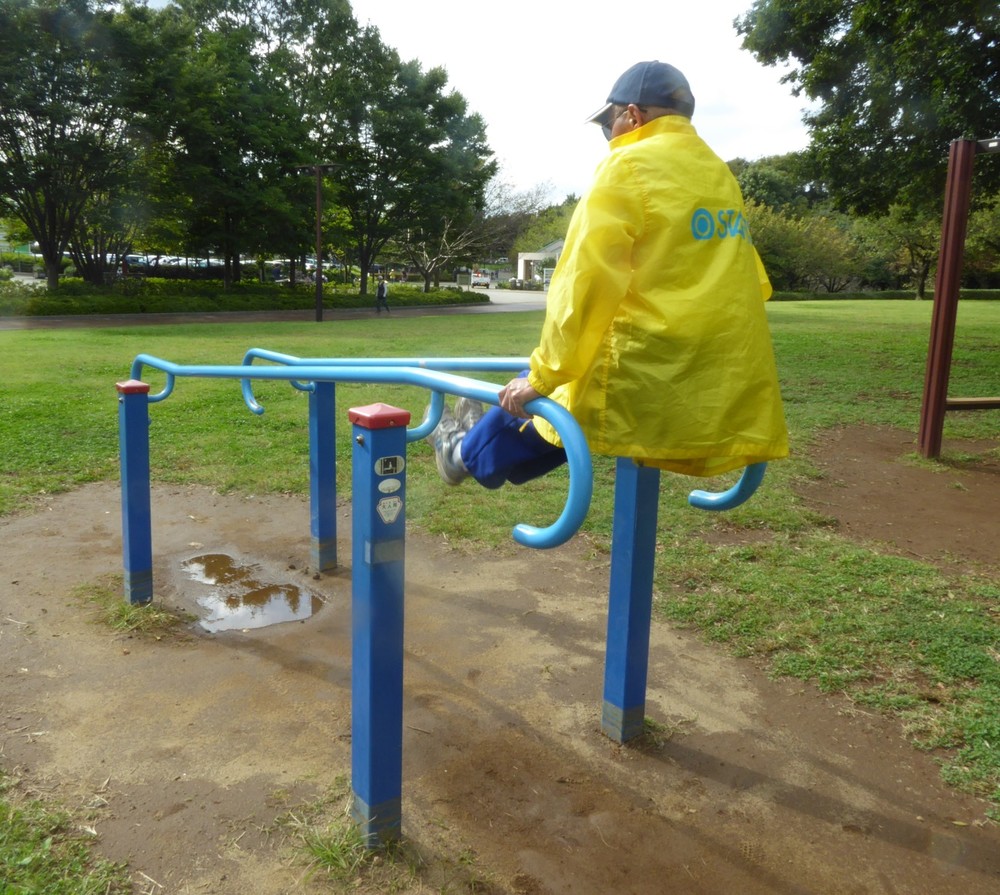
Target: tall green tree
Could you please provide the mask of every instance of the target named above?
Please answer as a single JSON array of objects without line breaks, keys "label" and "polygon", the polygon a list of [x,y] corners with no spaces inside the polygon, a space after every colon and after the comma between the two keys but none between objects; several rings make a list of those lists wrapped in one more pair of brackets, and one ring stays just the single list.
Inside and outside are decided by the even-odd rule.
[{"label": "tall green tree", "polygon": [[128,178],[134,136],[130,108],[135,83],[141,76],[135,65],[140,56],[118,53],[137,11],[129,6],[124,13],[95,9],[85,0],[60,1],[0,0],[0,194],[30,231],[41,250],[50,289],[57,284],[62,259],[79,220],[91,197],[112,195]]},{"label": "tall green tree", "polygon": [[413,225],[409,229],[409,257],[424,277],[425,291],[429,291],[431,282],[441,269],[457,260],[472,258],[484,245],[488,185],[498,168],[485,141],[485,126],[480,116],[468,114],[465,99],[453,92],[447,96],[442,104],[440,129],[444,136],[422,162],[428,176],[416,180]]},{"label": "tall green tree", "polygon": [[225,284],[238,277],[241,254],[257,254],[268,246],[286,244],[288,231],[302,226],[302,200],[309,190],[292,175],[307,136],[299,114],[289,99],[287,88],[287,52],[271,48],[261,27],[228,2],[182,2],[178,4],[197,25],[187,62],[175,85],[175,107],[170,134],[177,153],[170,185],[186,197],[185,241],[190,252],[213,251],[223,256]]},{"label": "tall green tree", "polygon": [[[338,163],[329,180],[335,189],[334,200],[345,210],[351,253],[361,269],[361,292],[366,294],[368,274],[383,248],[393,239],[406,240],[407,234],[425,233],[430,241],[442,234],[445,221],[452,231],[463,230],[469,217],[482,207],[486,185],[496,171],[481,118],[469,112],[464,96],[447,88],[447,73],[438,67],[424,72],[417,61],[402,63],[396,51],[384,45],[376,28],[361,28],[344,47],[336,63],[322,66],[328,76],[316,80],[306,102],[320,160]],[[320,70],[315,57],[311,57],[310,68]]]},{"label": "tall green tree", "polygon": [[[886,211],[893,203],[936,209],[941,205],[949,142],[961,138],[987,138],[1000,133],[1000,6],[993,0],[779,0],[757,0],[746,15],[734,23],[747,48],[764,64],[789,63],[792,67],[786,78],[796,95],[804,94],[814,105],[805,118],[811,133],[811,153],[838,206],[863,212]],[[1000,183],[1000,165],[979,165],[977,192],[990,195]]]}]

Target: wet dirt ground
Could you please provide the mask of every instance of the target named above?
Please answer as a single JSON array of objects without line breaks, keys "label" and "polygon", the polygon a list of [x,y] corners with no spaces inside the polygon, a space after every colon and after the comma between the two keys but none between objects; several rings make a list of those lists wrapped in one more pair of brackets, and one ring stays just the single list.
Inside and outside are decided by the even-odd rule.
[{"label": "wet dirt ground", "polygon": [[[466,555],[439,539],[413,532],[407,542],[403,830],[438,875],[416,877],[405,891],[596,895],[611,893],[810,893],[814,895],[995,895],[1000,889],[1000,827],[984,819],[985,804],[944,786],[933,758],[908,746],[898,725],[798,682],[770,679],[758,666],[659,622],[652,635],[647,712],[666,732],[640,747],[618,747],[599,732],[608,565],[581,537],[543,556],[513,546],[494,555]],[[0,763],[25,793],[55,800],[85,816],[101,854],[130,862],[137,893],[256,895],[329,891],[305,873],[276,820],[350,775],[350,524],[344,507],[339,550],[346,567],[317,578],[308,567],[309,505],[299,497],[222,497],[200,487],[153,488],[156,600],[194,612],[199,590],[184,562],[221,554],[254,568],[254,575],[324,601],[314,616],[278,626],[207,632],[195,624],[160,640],[115,634],[91,620],[74,589],[121,573],[119,487],[111,482],[48,498],[33,512],[0,520]],[[800,495],[809,505],[837,519],[841,533],[960,572],[973,566],[1000,574],[1000,462],[938,472],[903,461],[913,437],[894,430],[858,429],[829,434],[815,449],[826,474]],[[478,888],[449,871],[459,856],[474,867]]]}]

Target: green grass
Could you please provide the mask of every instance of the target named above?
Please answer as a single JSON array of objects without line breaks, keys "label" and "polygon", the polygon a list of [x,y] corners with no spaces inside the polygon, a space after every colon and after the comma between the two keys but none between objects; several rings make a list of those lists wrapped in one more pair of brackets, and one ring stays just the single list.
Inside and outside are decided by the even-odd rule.
[{"label": "green grass", "polygon": [[94,620],[115,632],[148,636],[158,639],[194,619],[172,610],[165,609],[152,602],[144,605],[127,603],[121,598],[124,591],[122,575],[116,574],[99,581],[81,585],[74,589],[72,597],[91,610]]},{"label": "green grass", "polygon": [[434,835],[420,845],[408,840],[387,843],[379,851],[368,848],[357,825],[352,818],[350,784],[346,777],[337,777],[328,792],[314,801],[297,807],[279,818],[276,825],[289,836],[310,878],[322,880],[332,884],[330,891],[348,891],[365,895],[391,895],[398,892],[429,891],[444,893],[498,892],[489,872],[479,866],[475,852],[460,843],[461,831],[451,831],[445,825],[439,835],[445,841],[444,850],[439,852]]},{"label": "green grass", "polygon": [[[761,490],[750,503],[728,514],[694,513],[685,503],[691,487],[719,488],[729,484],[662,476],[657,581],[659,617],[696,629],[733,652],[763,661],[773,674],[799,677],[825,690],[842,692],[862,706],[896,717],[915,746],[935,753],[946,781],[986,799],[991,816],[1000,820],[1000,583],[984,575],[949,576],[927,565],[879,553],[833,534],[829,521],[804,508],[796,496],[795,483],[817,475],[808,452],[824,429],[864,423],[917,432],[932,308],[926,302],[818,301],[777,303],[768,307],[792,439],[792,459],[772,464]],[[239,324],[0,332],[0,513],[22,512],[41,495],[118,477],[116,381],[128,379],[131,360],[142,352],[180,363],[236,363],[254,346],[305,357],[528,355],[538,336],[540,312],[260,325]],[[245,408],[236,382],[186,379],[177,382],[173,396],[150,409],[153,480],[202,484],[223,491],[308,493],[307,396],[284,383],[260,383],[254,391],[267,412],[257,417]],[[471,550],[514,550],[509,531],[517,521],[546,525],[560,513],[566,492],[562,470],[526,486],[489,492],[470,486],[449,489],[438,481],[429,447],[421,443],[409,448],[407,520]],[[983,396],[1000,392],[1000,302],[963,302],[959,309],[950,395]],[[419,420],[427,395],[412,387],[344,385],[337,388],[339,492],[350,496],[349,407],[381,401],[409,409]],[[597,555],[607,552],[610,539],[614,470],[611,459],[597,457],[593,505],[582,533]],[[997,411],[947,415],[944,435],[950,439],[996,439],[1000,430]],[[976,454],[960,449],[931,466],[976,464]],[[163,376],[148,373],[154,393],[164,386]],[[744,546],[711,546],[710,539]]]},{"label": "green grass", "polygon": [[16,791],[16,781],[0,772],[0,895],[125,895],[133,890],[125,867],[92,858],[86,830],[74,824],[68,814],[51,808],[39,801],[22,797]]}]

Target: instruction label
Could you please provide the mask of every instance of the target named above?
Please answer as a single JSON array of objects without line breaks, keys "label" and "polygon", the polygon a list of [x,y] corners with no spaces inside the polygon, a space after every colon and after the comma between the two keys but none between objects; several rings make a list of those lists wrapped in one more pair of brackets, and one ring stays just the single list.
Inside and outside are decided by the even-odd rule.
[{"label": "instruction label", "polygon": [[394,456],[387,456],[376,459],[374,468],[377,475],[382,476],[394,476],[400,474],[405,467],[405,461],[403,456],[396,455]]},{"label": "instruction label", "polygon": [[376,506],[376,510],[379,516],[386,525],[391,524],[396,521],[403,507],[403,500],[401,496],[393,496],[380,499]]}]

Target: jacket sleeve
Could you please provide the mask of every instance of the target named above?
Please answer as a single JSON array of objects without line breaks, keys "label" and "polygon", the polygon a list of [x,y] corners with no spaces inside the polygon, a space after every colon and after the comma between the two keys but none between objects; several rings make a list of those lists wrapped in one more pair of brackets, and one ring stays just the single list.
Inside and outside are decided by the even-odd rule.
[{"label": "jacket sleeve", "polygon": [[629,289],[632,276],[632,248],[643,227],[641,196],[631,177],[627,163],[613,154],[597,170],[593,186],[574,212],[567,233],[565,246],[553,276],[547,300],[547,311],[538,347],[532,353],[528,381],[541,395],[549,395],[556,387],[580,378],[591,366],[623,298]]}]

